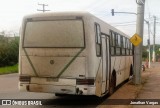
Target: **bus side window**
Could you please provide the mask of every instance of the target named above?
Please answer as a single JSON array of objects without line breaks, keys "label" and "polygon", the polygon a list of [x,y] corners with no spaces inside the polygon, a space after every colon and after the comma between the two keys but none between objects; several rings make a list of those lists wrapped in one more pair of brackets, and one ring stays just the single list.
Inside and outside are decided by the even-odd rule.
[{"label": "bus side window", "polygon": [[122,43],[121,41],[122,47],[122,55],[125,55],[126,51],[125,52],[126,44],[125,37],[123,36],[121,37]]},{"label": "bus side window", "polygon": [[129,41],[126,37],[126,55],[129,55]]},{"label": "bus side window", "polygon": [[129,56],[130,54],[130,43],[129,39],[127,39],[128,41],[128,51],[129,49],[128,54]]},{"label": "bus side window", "polygon": [[113,33],[114,32],[110,31],[110,46],[114,45],[113,44],[113,40],[112,42],[113,38]]},{"label": "bus side window", "polygon": [[118,47],[121,47],[121,35],[118,34]]},{"label": "bus side window", "polygon": [[96,54],[97,56],[101,56],[101,34],[100,25],[96,23],[95,24],[96,39]]},{"label": "bus side window", "polygon": [[118,34],[116,34],[116,55],[121,55],[121,36]]},{"label": "bus side window", "polygon": [[130,55],[133,55],[133,53],[132,50],[133,52],[132,47],[132,43],[130,41]]},{"label": "bus side window", "polygon": [[110,41],[111,51],[111,55],[114,55],[115,53],[115,33],[112,31],[110,31]]}]

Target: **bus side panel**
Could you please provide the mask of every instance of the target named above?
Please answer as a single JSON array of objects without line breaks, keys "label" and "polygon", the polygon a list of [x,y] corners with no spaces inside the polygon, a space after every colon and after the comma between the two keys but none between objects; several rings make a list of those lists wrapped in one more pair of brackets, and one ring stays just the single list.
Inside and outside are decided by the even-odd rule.
[{"label": "bus side panel", "polygon": [[113,68],[116,72],[116,86],[120,84],[123,80],[124,77],[122,72],[121,69],[122,65],[121,67],[122,63],[121,64],[122,57],[121,56],[117,57],[119,56],[113,56],[115,57],[114,62],[114,67]]},{"label": "bus side panel", "polygon": [[130,67],[131,63],[132,60],[130,56],[112,56],[111,59],[111,69],[112,73],[114,70],[116,73],[116,86],[117,86],[125,80],[129,78],[130,71]]},{"label": "bus side panel", "polygon": [[86,71],[87,69],[86,73],[86,77],[95,78],[96,76],[97,70],[98,72],[99,59],[96,55],[96,50],[95,45],[96,47],[95,42],[95,36],[94,25],[94,21],[92,17],[84,17],[85,33],[86,50],[86,57],[87,55],[86,59],[86,63],[87,61],[86,66]]},{"label": "bus side panel", "polygon": [[86,44],[87,60],[87,66],[85,67],[88,67],[88,71],[86,71],[86,76],[89,77],[93,77],[95,80],[95,95],[100,97],[102,94],[101,90],[102,88],[102,64],[101,57],[98,57],[96,54],[96,37],[95,26],[95,22],[98,21],[98,20],[92,17],[87,17],[85,21],[84,19],[85,24],[86,24],[85,28],[86,32]]},{"label": "bus side panel", "polygon": [[126,68],[127,66],[126,71],[124,78],[125,80],[129,78],[130,74],[130,66],[133,65],[132,62],[133,61],[133,57],[131,56],[127,56],[126,59]]},{"label": "bus side panel", "polygon": [[100,60],[99,64],[100,63],[98,72],[97,73],[95,83],[96,89],[96,93],[95,94],[100,97],[102,94],[102,62]]}]

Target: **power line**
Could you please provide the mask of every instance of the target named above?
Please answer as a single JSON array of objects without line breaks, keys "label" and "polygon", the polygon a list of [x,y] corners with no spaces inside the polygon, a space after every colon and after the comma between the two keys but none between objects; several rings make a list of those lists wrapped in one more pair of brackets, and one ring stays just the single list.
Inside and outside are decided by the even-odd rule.
[{"label": "power line", "polygon": [[137,25],[135,24],[121,24],[119,25],[114,25],[114,27],[121,26],[126,26]]},{"label": "power line", "polygon": [[113,24],[126,24],[131,23],[135,23],[137,21],[128,21],[130,22],[126,22],[116,23],[110,23]]}]

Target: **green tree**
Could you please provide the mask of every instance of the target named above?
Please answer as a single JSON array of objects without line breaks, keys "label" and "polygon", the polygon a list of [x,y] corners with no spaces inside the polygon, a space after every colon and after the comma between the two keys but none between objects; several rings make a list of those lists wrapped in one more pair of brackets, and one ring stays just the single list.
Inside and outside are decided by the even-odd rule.
[{"label": "green tree", "polygon": [[148,55],[147,46],[143,46],[142,49],[142,59],[145,60],[147,59]]},{"label": "green tree", "polygon": [[7,52],[9,63],[9,65],[13,65],[17,63],[18,63],[19,47],[19,37],[15,37],[15,39],[10,42],[8,46],[8,51]]},{"label": "green tree", "polygon": [[0,36],[0,66],[2,66],[6,65],[6,61],[7,55],[8,43],[7,45],[8,41],[7,43],[7,38],[3,37],[5,36]]},{"label": "green tree", "polygon": [[0,66],[4,66],[17,64],[18,62],[18,55],[19,49],[18,51],[19,47],[19,37],[11,37],[14,39],[9,40],[9,38],[2,36],[0,36]]}]

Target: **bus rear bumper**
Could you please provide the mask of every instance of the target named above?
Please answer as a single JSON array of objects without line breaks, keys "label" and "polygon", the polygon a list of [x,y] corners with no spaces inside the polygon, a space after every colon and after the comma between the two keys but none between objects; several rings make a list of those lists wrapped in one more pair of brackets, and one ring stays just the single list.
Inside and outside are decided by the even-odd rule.
[{"label": "bus rear bumper", "polygon": [[74,86],[68,85],[53,85],[37,84],[20,84],[19,89],[21,91],[35,92],[52,93],[65,94],[80,95],[95,95],[95,88],[94,86],[78,85]]}]

